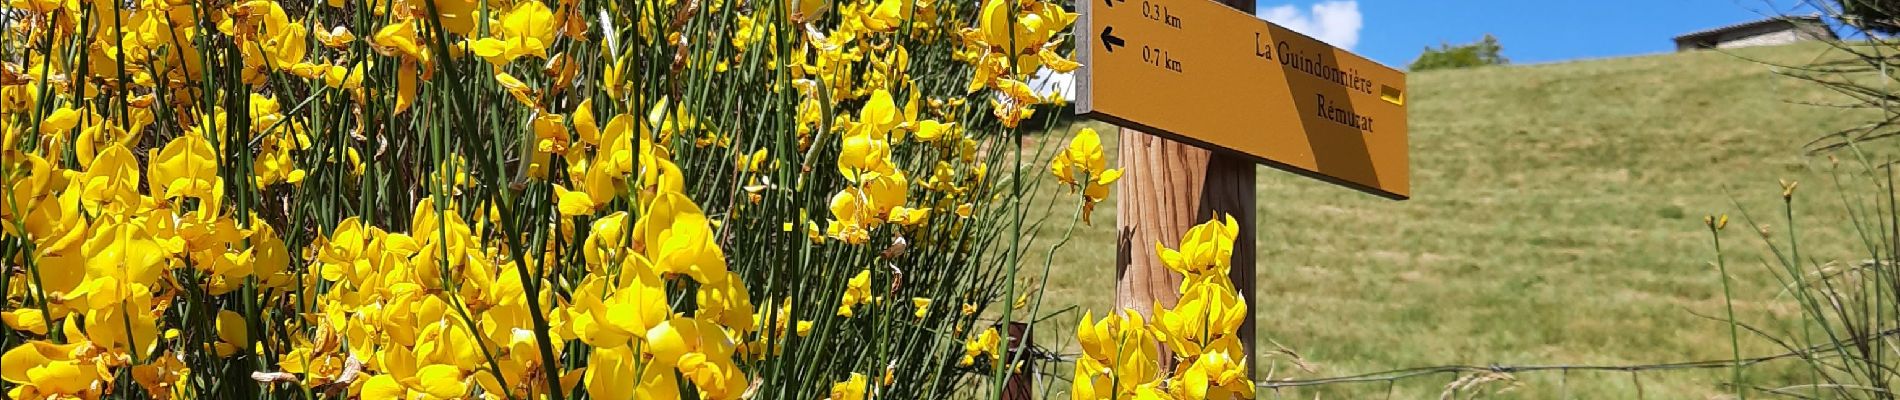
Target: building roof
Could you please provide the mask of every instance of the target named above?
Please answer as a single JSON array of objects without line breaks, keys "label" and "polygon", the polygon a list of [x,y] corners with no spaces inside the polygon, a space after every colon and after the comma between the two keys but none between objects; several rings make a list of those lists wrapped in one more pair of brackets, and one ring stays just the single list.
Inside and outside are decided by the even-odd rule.
[{"label": "building roof", "polygon": [[1729,25],[1685,34],[1675,37],[1676,42],[1717,35],[1728,32],[1761,27],[1767,25],[1786,23],[1795,24],[1825,24],[1821,16],[1817,14],[1804,16],[1780,16]]}]

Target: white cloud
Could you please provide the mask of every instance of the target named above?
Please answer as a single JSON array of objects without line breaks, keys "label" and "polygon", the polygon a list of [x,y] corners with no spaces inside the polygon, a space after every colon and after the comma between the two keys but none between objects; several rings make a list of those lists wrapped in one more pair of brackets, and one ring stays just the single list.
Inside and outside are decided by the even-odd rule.
[{"label": "white cloud", "polygon": [[1057,73],[1046,68],[1037,71],[1027,83],[1038,95],[1046,97],[1054,95],[1059,95],[1066,100],[1073,102],[1075,98],[1074,77],[1073,73]]},{"label": "white cloud", "polygon": [[1313,37],[1337,47],[1350,50],[1357,44],[1360,31],[1363,26],[1363,19],[1356,0],[1329,0],[1312,5],[1308,11],[1304,12],[1294,5],[1283,5],[1260,9],[1257,15],[1261,18]]}]

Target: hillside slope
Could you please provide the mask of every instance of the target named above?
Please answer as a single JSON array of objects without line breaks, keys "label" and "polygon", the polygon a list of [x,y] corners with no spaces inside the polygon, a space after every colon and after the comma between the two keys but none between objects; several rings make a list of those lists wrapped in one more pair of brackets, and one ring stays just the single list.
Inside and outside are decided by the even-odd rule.
[{"label": "hillside slope", "polygon": [[[1814,255],[1821,261],[1860,258],[1839,239],[1850,233],[1825,174],[1826,160],[1803,155],[1803,143],[1853,120],[1845,111],[1790,103],[1837,99],[1822,88],[1779,76],[1741,56],[1781,63],[1805,63],[1827,52],[1821,45],[1747,49],[1734,54],[1705,52],[1541,65],[1418,73],[1410,76],[1414,200],[1396,203],[1263,167],[1259,183],[1259,334],[1302,352],[1319,370],[1308,373],[1280,363],[1277,378],[1335,376],[1416,366],[1450,364],[1633,364],[1725,358],[1728,326],[1693,314],[1720,315],[1720,285],[1702,215],[1734,212],[1733,198],[1762,218],[1779,210],[1779,179],[1807,180],[1797,213],[1812,217],[1803,229],[1819,229]],[[1093,228],[1057,256],[1050,297],[1106,311],[1113,280],[1113,206],[1105,203]],[[1526,374],[1508,398],[1554,398],[1564,391],[1587,398],[1634,398],[1637,383],[1624,373]],[[1745,256],[1732,258],[1743,275],[1737,309],[1761,323],[1791,314],[1752,254],[1763,246],[1750,229],[1731,228],[1730,240]],[[1703,398],[1720,393],[1721,372],[1645,373],[1640,384],[1650,398]],[[1281,392],[1291,398],[1384,396],[1387,387],[1383,383]],[[1395,399],[1436,396],[1451,376],[1406,381],[1397,386]],[[1759,339],[1744,345],[1746,353],[1767,354],[1777,349]]]}]

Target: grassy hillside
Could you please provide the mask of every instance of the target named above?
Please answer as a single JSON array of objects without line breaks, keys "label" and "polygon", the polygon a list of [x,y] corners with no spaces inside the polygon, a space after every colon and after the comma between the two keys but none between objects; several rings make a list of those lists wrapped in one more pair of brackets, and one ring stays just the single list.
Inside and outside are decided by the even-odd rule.
[{"label": "grassy hillside", "polygon": [[[1319,370],[1309,373],[1279,364],[1278,378],[1323,377],[1438,364],[1635,364],[1724,358],[1728,353],[1727,325],[1694,315],[1721,315],[1721,292],[1702,215],[1734,213],[1736,200],[1760,218],[1778,214],[1780,179],[1804,181],[1796,212],[1806,217],[1804,238],[1817,261],[1861,259],[1843,239],[1851,233],[1826,174],[1827,160],[1802,153],[1805,142],[1853,121],[1845,111],[1790,103],[1836,99],[1824,89],[1772,74],[1767,67],[1737,57],[1799,64],[1825,54],[1825,46],[1747,49],[1734,54],[1707,52],[1528,66],[1417,73],[1410,76],[1414,200],[1392,202],[1263,167],[1259,178],[1258,333],[1303,353]],[[1525,374],[1505,398],[1635,398],[1639,386],[1649,398],[1705,398],[1722,394],[1725,370],[1643,374],[1639,382],[1626,373]],[[1055,303],[1076,302],[1099,312],[1113,302],[1113,202],[1097,210],[1097,222],[1057,255],[1048,293]],[[1748,319],[1765,323],[1794,315],[1755,256],[1763,247],[1751,228],[1731,226],[1732,268],[1745,275],[1737,289],[1738,309]],[[1385,383],[1278,392],[1284,398],[1360,398],[1386,395]],[[1452,378],[1445,376],[1400,382],[1393,398],[1434,398]],[[1761,339],[1743,343],[1748,355],[1779,352]],[[1072,336],[1072,316],[1055,333]],[[1787,226],[1776,217],[1772,230]],[[1755,377],[1774,378],[1763,369]]]}]

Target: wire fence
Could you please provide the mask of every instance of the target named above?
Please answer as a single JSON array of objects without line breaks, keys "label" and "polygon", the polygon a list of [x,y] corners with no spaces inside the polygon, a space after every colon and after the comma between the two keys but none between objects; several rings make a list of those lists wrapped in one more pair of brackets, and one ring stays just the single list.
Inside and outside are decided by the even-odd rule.
[{"label": "wire fence", "polygon": [[1346,376],[1309,379],[1290,379],[1260,382],[1256,387],[1264,389],[1275,389],[1340,384],[1392,382],[1412,378],[1451,373],[1478,373],[1515,374],[1533,372],[1607,371],[1622,372],[1636,372],[1670,370],[1727,368],[1738,365],[1745,366],[1801,355],[1796,353],[1786,353],[1773,356],[1748,359],[1738,361],[1728,360],[1714,360],[1687,362],[1633,365],[1498,365],[1448,365],[1410,368]]},{"label": "wire fence", "polygon": [[[1567,382],[1568,372],[1628,372],[1640,398],[1644,397],[1641,373],[1747,367],[1780,360],[1826,358],[1828,353],[1842,351],[1849,347],[1900,336],[1900,328],[1892,328],[1855,338],[1801,348],[1779,341],[1775,342],[1790,350],[1782,353],[1741,359],[1721,359],[1643,364],[1606,365],[1600,364],[1493,364],[1485,365],[1457,364],[1416,367],[1333,377],[1276,379],[1256,382],[1256,390],[1279,392],[1285,389],[1340,385],[1385,384],[1389,399],[1398,382],[1452,374],[1454,378],[1444,386],[1447,394],[1475,388],[1484,384],[1504,380],[1516,380],[1516,374],[1554,372],[1564,374],[1562,381]],[[1046,380],[1067,384],[1071,379],[1051,373],[1058,369],[1055,364],[1072,364],[1080,354],[1060,353],[1053,349],[1035,345],[1024,354],[1031,363],[1043,363],[1033,375],[1038,382]],[[1787,392],[1791,387],[1777,388],[1755,387],[1754,390],[1798,397],[1805,397]],[[1280,353],[1289,355],[1299,360],[1301,356],[1274,342]],[[1751,327],[1757,334],[1767,334]]]},{"label": "wire fence", "polygon": [[[1826,357],[1826,353],[1839,351],[1849,346],[1900,336],[1900,327],[1860,338],[1796,349],[1781,353],[1736,360],[1724,359],[1644,364],[1610,365],[1584,364],[1498,364],[1480,365],[1460,364],[1416,367],[1350,375],[1317,378],[1268,380],[1255,383],[1257,390],[1279,393],[1281,389],[1303,388],[1342,385],[1386,384],[1387,399],[1391,397],[1400,381],[1453,375],[1452,379],[1445,385],[1446,398],[1455,393],[1477,388],[1485,384],[1500,381],[1515,381],[1517,375],[1528,373],[1556,372],[1564,375],[1561,380],[1567,386],[1568,372],[1628,372],[1639,398],[1645,398],[1641,374],[1649,372],[1714,369],[1751,366],[1786,359]],[[1037,381],[1036,387],[1045,387],[1052,383],[1060,383],[1065,388],[1071,379],[1054,373],[1058,364],[1074,363],[1079,354],[1058,353],[1049,348],[1031,347],[1025,354],[1026,359],[1039,364],[1030,375]],[[1757,391],[1781,394],[1798,398],[1805,397],[1786,391],[1790,388],[1753,387]]]},{"label": "wire fence", "polygon": [[[1566,374],[1575,371],[1598,372],[1628,372],[1638,392],[1638,397],[1642,396],[1641,373],[1677,370],[1692,370],[1743,367],[1791,358],[1813,358],[1815,354],[1837,351],[1844,347],[1900,335],[1900,328],[1861,338],[1792,350],[1784,353],[1736,360],[1725,359],[1647,364],[1615,365],[1563,364],[1533,365],[1447,365],[1418,367],[1333,377],[1302,379],[1285,379],[1264,381],[1256,384],[1257,389],[1276,391],[1280,389],[1322,386],[1385,383],[1389,396],[1395,384],[1404,380],[1453,374],[1458,377],[1447,385],[1447,393],[1491,381],[1513,379],[1518,373],[1555,372]],[[1778,393],[1779,389],[1757,388]]]}]

